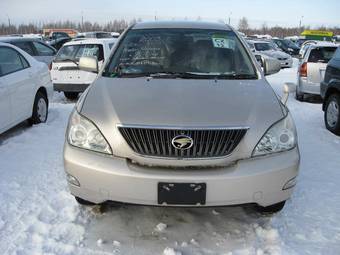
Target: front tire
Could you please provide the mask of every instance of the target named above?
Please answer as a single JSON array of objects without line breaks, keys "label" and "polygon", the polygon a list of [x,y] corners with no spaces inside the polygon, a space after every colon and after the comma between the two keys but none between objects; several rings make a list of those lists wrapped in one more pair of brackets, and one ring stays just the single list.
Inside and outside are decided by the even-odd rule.
[{"label": "front tire", "polygon": [[79,92],[64,92],[65,97],[68,99],[72,100],[76,100],[78,98]]},{"label": "front tire", "polygon": [[33,107],[32,114],[31,118],[29,119],[28,120],[31,125],[35,124],[44,123],[47,121],[48,115],[48,102],[47,98],[45,94],[41,92],[37,92],[34,103]]},{"label": "front tire", "polygon": [[324,115],[324,119],[325,123],[327,129],[333,133],[340,136],[340,94],[333,94],[327,98]]},{"label": "front tire", "polygon": [[273,214],[281,211],[284,207],[286,201],[285,201],[272,205],[265,207],[260,206],[256,206],[256,211],[260,213],[267,214]]}]

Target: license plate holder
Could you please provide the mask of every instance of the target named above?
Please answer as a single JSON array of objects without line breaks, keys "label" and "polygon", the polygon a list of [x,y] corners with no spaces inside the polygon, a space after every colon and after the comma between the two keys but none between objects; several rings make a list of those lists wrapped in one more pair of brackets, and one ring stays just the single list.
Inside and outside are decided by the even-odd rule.
[{"label": "license plate holder", "polygon": [[171,183],[159,182],[158,185],[158,204],[179,205],[205,205],[206,201],[206,183]]}]

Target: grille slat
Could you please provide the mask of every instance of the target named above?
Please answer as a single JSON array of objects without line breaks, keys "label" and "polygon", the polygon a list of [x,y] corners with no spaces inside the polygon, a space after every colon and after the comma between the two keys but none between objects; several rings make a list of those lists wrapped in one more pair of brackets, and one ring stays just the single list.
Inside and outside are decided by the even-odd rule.
[{"label": "grille slat", "polygon": [[[247,128],[223,129],[192,129],[194,130],[185,129],[146,128],[142,127],[127,127],[119,126],[118,129],[126,141],[133,151],[141,155],[158,157],[175,158],[202,158],[221,157],[229,155],[237,146],[247,132]],[[193,146],[186,150],[181,150],[172,146],[172,139],[179,135],[185,135],[191,137],[193,140]]]}]

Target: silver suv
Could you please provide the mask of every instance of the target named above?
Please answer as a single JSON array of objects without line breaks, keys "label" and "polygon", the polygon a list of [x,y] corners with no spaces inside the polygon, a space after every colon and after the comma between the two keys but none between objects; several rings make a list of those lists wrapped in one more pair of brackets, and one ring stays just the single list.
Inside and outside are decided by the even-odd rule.
[{"label": "silver suv", "polygon": [[99,73],[97,78],[79,100],[69,120],[64,151],[64,163],[70,190],[80,204],[90,204],[111,201],[149,205],[172,206],[218,206],[253,203],[261,210],[271,212],[280,211],[290,196],[295,185],[299,166],[299,155],[295,126],[289,111],[274,92],[263,75],[280,71],[280,63],[272,58],[264,59],[264,74],[244,42],[233,29],[222,24],[195,22],[152,22],[133,25],[121,36],[110,57],[99,71],[97,59],[83,56],[79,62],[79,69]]}]

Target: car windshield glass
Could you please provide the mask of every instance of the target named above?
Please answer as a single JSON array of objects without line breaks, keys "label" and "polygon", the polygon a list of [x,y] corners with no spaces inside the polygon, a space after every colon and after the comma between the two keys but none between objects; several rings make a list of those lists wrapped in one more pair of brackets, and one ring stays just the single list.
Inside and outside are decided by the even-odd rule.
[{"label": "car windshield glass", "polygon": [[96,33],[96,38],[111,38],[112,37],[110,33],[98,32],[100,33]]},{"label": "car windshield glass", "polygon": [[97,44],[83,44],[81,45],[68,45],[61,48],[57,55],[55,59],[55,62],[62,61],[77,61],[82,57],[96,57],[99,61],[103,60],[103,53],[102,46]]},{"label": "car windshield glass", "polygon": [[233,31],[227,31],[196,29],[141,29],[139,30],[130,30],[126,35],[108,64],[105,68],[103,75],[109,77],[130,77],[149,76],[165,78],[171,77],[182,78],[215,78],[228,79],[244,77],[246,79],[253,79],[257,78],[255,70],[250,58],[245,49]]},{"label": "car windshield glass", "polygon": [[255,44],[255,49],[258,51],[264,51],[273,50],[274,48],[268,43],[255,43],[254,46]]},{"label": "car windshield glass", "polygon": [[309,56],[308,62],[316,63],[320,62],[321,63],[328,63],[329,61],[333,56],[337,48],[335,47],[317,47],[319,48],[312,49]]},{"label": "car windshield glass", "polygon": [[289,40],[283,40],[282,42],[288,47],[293,48],[297,48],[297,45],[291,41]]}]

